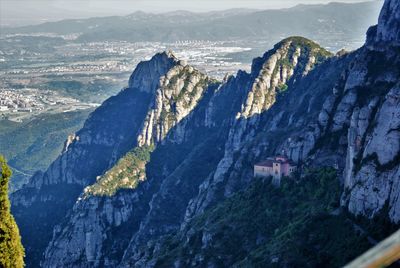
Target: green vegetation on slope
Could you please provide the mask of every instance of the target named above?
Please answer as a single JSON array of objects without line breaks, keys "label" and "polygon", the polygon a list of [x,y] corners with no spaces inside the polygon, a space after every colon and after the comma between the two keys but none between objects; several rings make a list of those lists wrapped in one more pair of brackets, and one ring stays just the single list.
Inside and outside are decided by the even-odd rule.
[{"label": "green vegetation on slope", "polygon": [[12,173],[10,168],[8,167],[4,158],[1,154],[0,157],[0,165],[1,169],[0,182],[0,267],[9,268],[19,268],[24,266],[23,258],[24,256],[24,251],[23,247],[21,243],[21,239],[18,228],[12,215],[10,211],[10,202],[8,196],[8,184]]},{"label": "green vegetation on slope", "polygon": [[[275,45],[273,52],[289,44],[288,50],[285,56],[277,59],[277,62],[272,73],[272,77],[280,77],[278,84],[275,89],[278,94],[284,95],[292,82],[296,81],[296,76],[303,76],[317,65],[322,63],[334,55],[315,42],[303,37],[295,36],[285,39]],[[287,81],[281,81],[283,78],[283,71],[289,76]],[[289,74],[290,69],[293,73]],[[296,64],[294,59],[294,58],[296,58]]]},{"label": "green vegetation on slope", "polygon": [[0,132],[1,134],[5,134],[14,130],[18,128],[20,124],[20,123],[12,121],[6,120],[0,120]]},{"label": "green vegetation on slope", "polygon": [[[117,82],[113,80],[109,80],[106,78],[93,79],[90,76],[86,77],[83,75],[69,75],[64,77],[48,75],[45,80],[38,83],[33,86],[44,89],[53,90],[62,95],[74,98],[86,103],[89,102],[101,103],[102,102],[111,96],[118,93],[118,92],[127,85],[121,82]],[[117,76],[125,82],[127,78],[123,73]],[[91,58],[92,61],[96,59]],[[76,59],[77,61],[80,59]]]},{"label": "green vegetation on slope", "polygon": [[136,147],[120,159],[114,167],[113,167],[97,180],[96,183],[86,188],[85,193],[86,196],[95,195],[103,195],[110,196],[115,194],[120,189],[134,189],[142,181],[146,179],[145,167],[147,162],[150,161],[150,155],[154,148],[153,146],[145,146],[141,147]]},{"label": "green vegetation on slope", "polygon": [[9,161],[10,166],[14,169],[14,176],[9,187],[11,191],[18,189],[36,170],[45,170],[57,157],[61,152],[65,141],[69,135],[75,132],[82,127],[83,123],[92,109],[71,112],[52,114],[46,114],[40,115],[32,120],[21,123],[16,123],[5,120],[0,120],[0,151]]},{"label": "green vegetation on slope", "polygon": [[287,180],[283,182],[281,188],[274,187],[269,181],[257,180],[246,190],[233,196],[221,204],[192,220],[183,232],[165,238],[157,255],[157,266],[169,266],[179,259],[185,264],[191,263],[197,265],[214,263],[217,267],[231,266],[244,267],[339,267],[365,251],[371,246],[368,240],[367,233],[359,234],[355,229],[355,225],[352,220],[341,213],[339,208],[340,188],[335,169],[324,168],[308,171],[305,177],[299,181]]},{"label": "green vegetation on slope", "polygon": [[[301,68],[305,68],[305,63],[306,65],[309,59],[314,58],[314,62],[309,66],[311,70],[314,66],[323,62],[327,59],[333,56],[333,54],[315,42],[306,38],[298,36],[293,36],[283,40],[275,46],[278,46],[284,43],[289,42],[291,43],[291,47],[289,51],[289,58],[284,58],[279,60],[283,66],[293,67],[289,60],[293,55],[295,53],[295,49],[300,48],[301,52],[300,58],[298,60],[299,65]],[[305,56],[307,58],[301,58]]]}]

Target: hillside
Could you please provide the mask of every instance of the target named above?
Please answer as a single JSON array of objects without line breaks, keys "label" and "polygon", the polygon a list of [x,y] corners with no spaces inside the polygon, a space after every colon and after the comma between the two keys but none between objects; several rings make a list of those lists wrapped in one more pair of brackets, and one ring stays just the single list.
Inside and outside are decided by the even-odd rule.
[{"label": "hillside", "polygon": [[[268,180],[257,180],[251,183],[247,189],[239,192],[217,206],[194,218],[175,234],[164,237],[161,241],[148,245],[146,252],[148,263],[152,263],[156,267],[170,267],[177,264],[182,267],[193,266],[200,267],[213,265],[219,267],[258,267],[262,266],[275,267],[341,267],[371,247],[370,237],[365,233],[359,235],[356,231],[357,225],[354,220],[339,211],[340,185],[335,169],[325,169],[309,170],[302,179],[295,181],[285,181],[278,189]],[[384,234],[380,234],[377,238],[382,239],[393,230],[388,229]]]},{"label": "hillside", "polygon": [[12,192],[22,187],[36,171],[42,171],[46,169],[51,162],[53,162],[62,151],[66,137],[81,128],[88,115],[90,114],[91,110],[84,110],[57,114],[41,115],[25,122],[19,123],[6,120],[0,120],[0,152],[6,156],[9,160],[9,164],[14,171],[13,179],[10,183],[10,190]]}]

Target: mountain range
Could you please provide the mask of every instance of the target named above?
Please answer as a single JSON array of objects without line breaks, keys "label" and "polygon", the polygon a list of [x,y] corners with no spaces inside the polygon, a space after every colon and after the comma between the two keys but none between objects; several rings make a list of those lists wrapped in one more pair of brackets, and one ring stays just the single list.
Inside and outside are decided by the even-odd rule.
[{"label": "mountain range", "polygon": [[[36,173],[24,187],[11,195],[12,211],[20,229],[29,267],[164,267],[252,267],[263,266],[286,267],[341,267],[399,227],[400,215],[400,1],[386,0],[377,25],[369,28],[365,45],[352,52],[341,52],[334,55],[313,41],[297,36],[284,39],[263,55],[253,60],[251,72],[242,71],[219,82],[179,59],[170,51],[157,54],[148,61],[141,62],[130,77],[128,87],[106,101],[89,116],[81,130],[69,137],[60,156],[43,172]],[[297,164],[299,171],[292,179],[286,178],[278,189],[268,179],[253,178],[253,164],[271,156],[283,153]]]},{"label": "mountain range", "polygon": [[49,22],[38,25],[13,28],[2,28],[2,34],[52,33],[65,35],[79,33],[78,42],[108,41],[112,40],[136,42],[148,41],[161,42],[169,42],[185,40],[268,40],[276,42],[286,36],[299,35],[320,40],[325,40],[326,46],[334,39],[348,40],[356,38],[362,38],[365,31],[376,20],[382,1],[367,2],[346,4],[347,3],[332,3],[324,5],[299,5],[292,8],[275,10],[236,9],[223,11],[200,13],[181,11],[157,14],[138,12],[125,16],[101,17],[97,18],[64,20],[57,22]]}]

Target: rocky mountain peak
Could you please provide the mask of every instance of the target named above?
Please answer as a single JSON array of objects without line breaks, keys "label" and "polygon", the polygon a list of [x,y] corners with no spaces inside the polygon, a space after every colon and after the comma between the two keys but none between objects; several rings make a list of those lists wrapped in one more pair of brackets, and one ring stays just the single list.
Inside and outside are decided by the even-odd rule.
[{"label": "rocky mountain peak", "polygon": [[181,63],[170,50],[165,52],[159,53],[153,56],[150,60],[139,63],[137,67],[132,74],[129,80],[129,88],[151,93],[155,92],[159,84],[159,77],[163,76],[174,66],[181,64]]},{"label": "rocky mountain peak", "polygon": [[[125,155],[109,170],[101,176],[97,176],[96,183],[85,188],[83,197],[86,198],[95,195],[113,195],[118,189],[132,189],[136,188],[138,184],[146,179],[145,165],[149,161],[152,150],[167,137],[172,128],[176,127],[174,133],[174,137],[169,140],[179,143],[183,141],[186,133],[185,124],[180,124],[184,119],[190,115],[207,92],[213,85],[217,85],[216,81],[210,78],[196,69],[177,60],[178,63],[169,70],[164,76],[160,77],[158,86],[151,98],[152,100],[148,108],[147,114],[143,121],[142,126],[136,137],[137,141],[137,146]],[[176,59],[171,52],[161,53],[169,56],[167,57]]]},{"label": "rocky mountain peak", "polygon": [[396,0],[386,0],[383,8],[380,15],[379,20],[377,32],[377,36],[378,40],[390,42],[394,42],[400,45],[400,1]]},{"label": "rocky mountain peak", "polygon": [[271,50],[264,54],[263,58],[258,58],[254,60],[252,70],[252,75],[256,77],[249,93],[245,104],[241,113],[238,117],[242,116],[247,118],[260,113],[268,109],[275,102],[275,98],[277,93],[286,91],[290,85],[294,83],[300,78],[309,73],[314,66],[332,56],[330,52],[324,49],[314,42],[305,38],[293,36],[286,39],[280,42]]},{"label": "rocky mountain peak", "polygon": [[393,45],[400,45],[400,2],[397,0],[386,0],[381,11],[379,18],[378,25],[371,27],[368,33],[368,37],[367,44],[370,46],[374,44],[376,46],[383,42],[389,42]]},{"label": "rocky mountain peak", "polygon": [[[17,219],[23,217],[27,207],[45,204],[38,209],[40,217],[53,219],[52,223],[42,226],[38,232],[37,238],[43,241],[50,240],[49,230],[53,228],[54,223],[63,217],[76,201],[86,187],[95,184],[96,187],[88,188],[88,191],[103,194],[108,194],[121,187],[133,188],[138,181],[143,180],[142,170],[151,148],[137,148],[143,144],[138,144],[138,136],[145,129],[150,129],[146,125],[148,115],[158,103],[156,99],[161,95],[156,92],[169,93],[175,87],[165,88],[166,79],[170,76],[173,81],[167,85],[185,85],[186,80],[172,79],[173,73],[193,73],[188,81],[197,85],[192,87],[193,91],[181,96],[184,100],[183,105],[186,113],[195,106],[193,100],[199,100],[206,85],[202,86],[197,84],[198,79],[197,71],[186,66],[169,51],[157,54],[148,61],[140,62],[129,79],[129,87],[118,94],[108,99],[89,116],[82,129],[66,141],[64,151],[49,167],[46,171],[35,174],[27,185],[20,191],[13,193],[12,202]],[[37,268],[41,253],[39,252],[29,255],[31,265]],[[137,176],[127,181],[124,176],[129,167],[137,171]],[[21,227],[23,236],[30,233],[29,221]],[[160,120],[155,122],[164,122],[166,113],[160,113]],[[168,121],[168,128],[172,127],[177,121]],[[37,240],[33,239],[28,242],[37,245]],[[169,129],[163,128],[161,133],[164,135]],[[172,109],[179,107],[171,104]],[[116,165],[118,169],[111,169]],[[169,103],[160,101],[166,105]],[[47,233],[46,237],[41,234]]]},{"label": "rocky mountain peak", "polygon": [[150,146],[162,141],[166,136],[170,129],[176,125],[189,114],[196,106],[206,92],[210,85],[216,82],[204,74],[179,60],[178,64],[171,68],[165,75],[161,77],[159,87],[156,89],[155,98],[150,108],[143,126],[142,131],[138,137],[138,145],[143,146],[145,145]]}]

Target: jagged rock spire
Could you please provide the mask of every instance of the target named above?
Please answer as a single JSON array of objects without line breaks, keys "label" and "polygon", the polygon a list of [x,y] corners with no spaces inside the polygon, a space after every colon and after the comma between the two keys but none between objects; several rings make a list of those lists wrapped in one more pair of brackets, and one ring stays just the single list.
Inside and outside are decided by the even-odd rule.
[{"label": "jagged rock spire", "polygon": [[400,45],[400,0],[386,0],[381,11],[379,18],[378,25],[371,27],[368,33],[368,45],[375,44],[385,42],[389,42],[393,45]]},{"label": "jagged rock spire", "polygon": [[163,76],[174,66],[179,65],[179,60],[175,57],[171,51],[166,52],[158,53],[149,60],[139,63],[135,70],[132,74],[129,80],[129,88],[147,92],[151,93],[155,91],[159,84],[159,77]]}]

